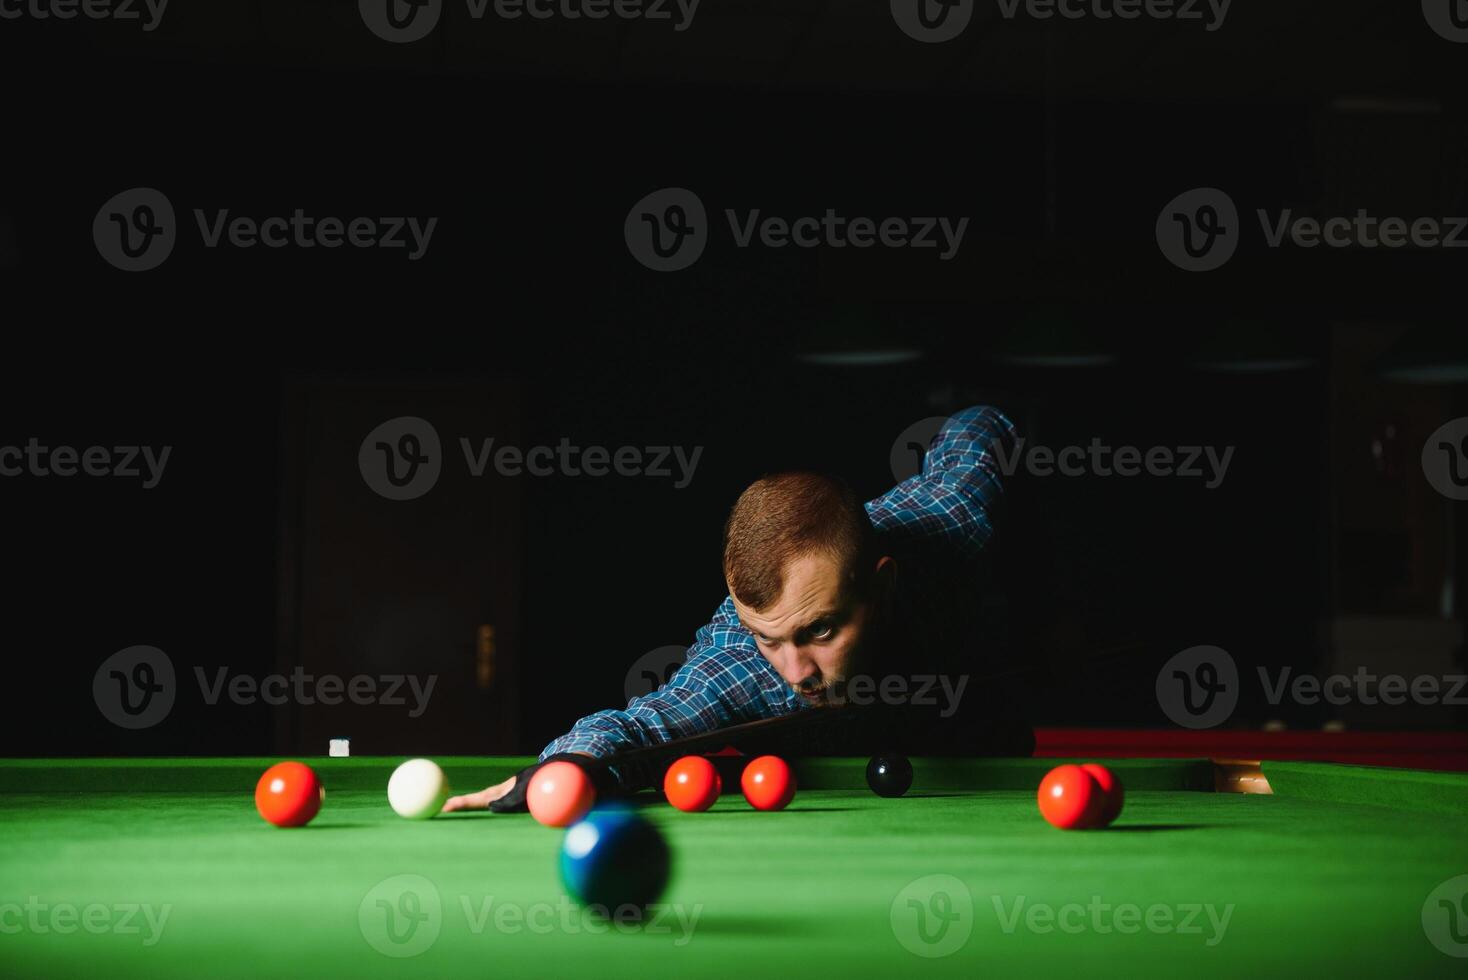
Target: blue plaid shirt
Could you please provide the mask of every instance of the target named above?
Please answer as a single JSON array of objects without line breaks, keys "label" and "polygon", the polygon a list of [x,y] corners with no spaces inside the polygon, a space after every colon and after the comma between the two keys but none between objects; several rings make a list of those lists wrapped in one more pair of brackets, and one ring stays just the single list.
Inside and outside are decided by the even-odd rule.
[{"label": "blue plaid shirt", "polygon": [[[993,534],[994,512],[1002,492],[996,447],[1014,445],[1014,426],[1005,416],[990,407],[973,407],[948,418],[926,452],[921,471],[865,505],[884,552],[898,558],[895,598],[905,656],[924,657],[932,669],[971,667],[982,586],[978,556]],[[577,752],[602,757],[744,722],[790,714],[808,707],[759,651],[751,633],[740,624],[731,598],[726,597],[708,624],[699,629],[682,668],[660,689],[632,700],[624,709],[602,711],[585,717],[544,749],[540,758],[556,753]]]}]

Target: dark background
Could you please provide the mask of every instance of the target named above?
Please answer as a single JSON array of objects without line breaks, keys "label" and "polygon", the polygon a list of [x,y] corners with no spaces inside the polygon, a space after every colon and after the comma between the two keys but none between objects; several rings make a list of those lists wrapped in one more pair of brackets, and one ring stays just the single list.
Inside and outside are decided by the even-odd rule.
[{"label": "dark background", "polygon": [[[982,9],[961,39],[921,46],[898,32],[884,5],[706,3],[689,32],[643,23],[442,23],[428,41],[396,47],[367,36],[351,3],[174,3],[158,32],[102,22],[1,22],[8,102],[0,238],[5,338],[0,445],[171,445],[166,479],[152,491],[120,479],[0,478],[6,582],[7,751],[17,755],[321,752],[321,732],[351,734],[360,753],[535,750],[584,712],[620,702],[627,667],[647,650],[688,641],[720,601],[719,527],[738,490],[761,473],[793,465],[836,469],[869,498],[889,487],[892,442],[910,423],[972,404],[999,405],[1034,442],[1237,446],[1224,486],[1179,479],[1017,479],[1000,543],[995,646],[1026,672],[1005,682],[1039,724],[1165,726],[1152,681],[1172,653],[1207,642],[1252,666],[1463,673],[1462,649],[1421,646],[1443,609],[1449,554],[1464,548],[1417,461],[1428,432],[1466,412],[1461,385],[1404,385],[1382,376],[1393,351],[1436,329],[1450,339],[1427,356],[1461,368],[1463,251],[1265,248],[1253,211],[1446,217],[1466,213],[1463,85],[1468,50],[1429,31],[1415,3],[1237,3],[1218,32],[1179,22],[1007,22]],[[446,442],[460,429],[521,444],[703,447],[694,482],[564,476],[474,481],[457,465],[427,497],[398,504],[368,495],[354,464],[363,429],[335,418],[437,413]],[[103,201],[136,185],[162,189],[182,217],[196,207],[248,215],[439,216],[429,255],[411,263],[397,250],[204,249],[189,235],[160,269],[129,275],[101,261],[89,230]],[[949,263],[926,251],[736,248],[723,230],[691,269],[659,275],[632,260],[621,227],[634,201],[666,185],[693,188],[712,213],[969,216],[968,237]],[[481,695],[449,698],[432,724],[383,708],[362,712],[201,703],[192,668],[256,676],[324,663],[437,674],[441,690],[475,688],[477,625],[496,624],[500,673]],[[136,733],[111,726],[91,699],[91,676],[110,653],[138,643],[162,648],[188,680],[168,720]],[[1227,190],[1250,230],[1230,263],[1209,274],[1177,270],[1160,253],[1152,227],[1167,200],[1198,185]],[[1232,720],[1238,726],[1463,727],[1463,709],[1351,710],[1264,704],[1255,691]],[[918,360],[860,368],[832,366],[808,355],[851,349],[915,349]],[[1062,368],[1024,355],[1099,354],[1099,366]]]}]

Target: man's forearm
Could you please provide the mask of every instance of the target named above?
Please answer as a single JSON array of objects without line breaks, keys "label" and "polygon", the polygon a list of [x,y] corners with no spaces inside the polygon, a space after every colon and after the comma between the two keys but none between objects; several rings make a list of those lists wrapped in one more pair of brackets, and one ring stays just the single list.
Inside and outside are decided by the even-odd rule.
[{"label": "man's forearm", "polygon": [[568,732],[549,743],[540,754],[540,760],[559,753],[577,753],[599,758],[605,758],[620,752],[653,744],[646,730],[637,724],[623,711],[604,711],[583,718]]}]

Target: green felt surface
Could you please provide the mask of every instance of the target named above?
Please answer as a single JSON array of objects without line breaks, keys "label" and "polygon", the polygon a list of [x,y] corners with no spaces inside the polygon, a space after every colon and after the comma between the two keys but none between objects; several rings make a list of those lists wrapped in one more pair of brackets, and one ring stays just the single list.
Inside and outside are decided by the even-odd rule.
[{"label": "green felt surface", "polygon": [[[521,815],[467,814],[409,824],[388,810],[381,787],[395,760],[314,760],[328,788],[326,807],[310,827],[284,831],[262,823],[246,790],[197,788],[260,772],[256,760],[7,762],[0,765],[0,966],[6,976],[568,976],[625,977],[982,975],[1238,975],[1459,976],[1464,962],[1436,950],[1423,931],[1423,905],[1435,887],[1468,870],[1462,815],[1305,795],[1241,796],[1175,788],[1133,789],[1120,822],[1109,831],[1062,833],[1039,820],[1032,790],[1052,760],[922,763],[912,796],[888,801],[856,788],[805,788],[786,812],[761,814],[727,793],[708,814],[684,815],[650,798],[643,811],[664,829],[677,859],[667,916],[637,930],[588,932],[600,924],[567,905],[554,868],[561,835]],[[1196,763],[1138,761],[1113,767],[1139,784],[1191,785],[1199,774]],[[387,911],[402,911],[402,874],[426,917],[400,946],[387,937]],[[515,768],[521,760],[444,759],[446,771],[476,784]],[[857,760],[834,760],[808,770],[814,786],[845,783]],[[126,932],[116,926],[132,905],[168,915],[159,928],[137,913]],[[98,788],[91,780],[130,771],[132,788]],[[59,908],[94,917],[95,934],[65,918],[50,918]],[[1175,928],[1197,906],[1196,933]],[[1127,911],[1118,923],[1115,906],[1137,906],[1135,933]],[[927,944],[910,899],[926,910]],[[415,940],[425,947],[412,958],[386,955],[407,950]],[[938,788],[942,784],[978,780],[985,788]],[[1064,929],[1045,916],[1047,909],[1064,916]]]},{"label": "green felt surface", "polygon": [[1289,762],[1267,762],[1261,767],[1276,794],[1337,802],[1369,803],[1385,806],[1468,816],[1468,779],[1465,774],[1349,765]]}]

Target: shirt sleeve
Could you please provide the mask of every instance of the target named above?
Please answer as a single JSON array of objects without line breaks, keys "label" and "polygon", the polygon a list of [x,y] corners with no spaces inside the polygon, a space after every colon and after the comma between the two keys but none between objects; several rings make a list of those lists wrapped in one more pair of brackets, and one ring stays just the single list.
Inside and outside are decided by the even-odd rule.
[{"label": "shirt sleeve", "polygon": [[944,423],[926,451],[921,471],[866,505],[876,527],[920,540],[942,540],[946,551],[951,548],[967,558],[978,554],[992,537],[1002,492],[1002,476],[1015,450],[1015,428],[1007,417],[992,407],[970,407],[955,414]]},{"label": "shirt sleeve", "polygon": [[731,599],[726,598],[709,623],[699,629],[683,666],[658,690],[630,701],[624,709],[601,711],[580,719],[568,733],[552,741],[541,753],[541,759],[553,754],[575,752],[601,757],[711,731],[738,723],[787,714],[800,709],[802,704],[756,647],[752,637],[739,622]]}]

